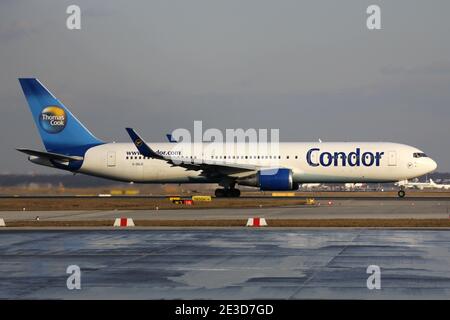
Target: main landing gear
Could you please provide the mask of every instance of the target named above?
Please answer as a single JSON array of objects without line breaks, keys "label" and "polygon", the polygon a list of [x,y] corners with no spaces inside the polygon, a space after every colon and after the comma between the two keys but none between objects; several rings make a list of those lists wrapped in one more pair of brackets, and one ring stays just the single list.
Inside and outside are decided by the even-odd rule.
[{"label": "main landing gear", "polygon": [[236,198],[240,196],[240,191],[239,189],[231,188],[219,188],[215,190],[215,196],[219,198],[220,197],[229,197]]},{"label": "main landing gear", "polygon": [[401,187],[401,188],[398,192],[398,197],[403,198],[404,198],[406,193],[405,192],[403,187]]}]

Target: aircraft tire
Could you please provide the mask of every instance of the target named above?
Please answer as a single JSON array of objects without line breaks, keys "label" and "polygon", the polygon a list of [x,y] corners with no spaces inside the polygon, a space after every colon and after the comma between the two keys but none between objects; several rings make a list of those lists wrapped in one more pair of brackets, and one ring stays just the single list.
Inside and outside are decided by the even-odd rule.
[{"label": "aircraft tire", "polygon": [[227,195],[226,190],[221,188],[219,188],[215,190],[215,197],[219,198],[226,197]]},{"label": "aircraft tire", "polygon": [[231,198],[235,198],[240,197],[241,192],[240,191],[239,189],[234,189],[236,188],[227,189],[219,188],[215,190],[215,196],[218,198],[226,197]]},{"label": "aircraft tire", "polygon": [[229,197],[231,197],[235,198],[240,197],[240,190],[238,189],[233,189],[235,188],[229,190],[229,195],[230,193]]}]

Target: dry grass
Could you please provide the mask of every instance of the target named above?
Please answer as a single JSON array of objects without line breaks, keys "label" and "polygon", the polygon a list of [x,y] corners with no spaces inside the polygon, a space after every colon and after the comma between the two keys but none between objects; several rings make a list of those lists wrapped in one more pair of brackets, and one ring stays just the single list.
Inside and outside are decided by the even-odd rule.
[{"label": "dry grass", "polygon": [[22,211],[24,207],[28,211],[39,211],[46,210],[50,211],[59,210],[112,210],[116,209],[121,210],[152,210],[157,207],[160,209],[197,209],[201,208],[205,209],[218,208],[253,208],[261,206],[266,207],[273,207],[291,205],[303,205],[307,202],[302,199],[279,199],[275,198],[259,199],[214,199],[210,202],[196,202],[191,206],[174,204],[167,199],[137,198],[113,198],[70,198],[36,199],[32,198],[0,199],[0,211]]}]

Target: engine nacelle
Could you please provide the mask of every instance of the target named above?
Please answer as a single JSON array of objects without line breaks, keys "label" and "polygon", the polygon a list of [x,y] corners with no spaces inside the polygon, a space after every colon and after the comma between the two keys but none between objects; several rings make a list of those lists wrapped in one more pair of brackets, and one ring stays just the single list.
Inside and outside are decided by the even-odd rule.
[{"label": "engine nacelle", "polygon": [[273,169],[266,169],[258,171],[257,175],[250,178],[238,181],[239,184],[248,186],[259,187],[263,191],[278,191],[293,190],[297,190],[299,187],[298,183],[293,182],[293,175],[292,170],[284,168],[277,168]]}]

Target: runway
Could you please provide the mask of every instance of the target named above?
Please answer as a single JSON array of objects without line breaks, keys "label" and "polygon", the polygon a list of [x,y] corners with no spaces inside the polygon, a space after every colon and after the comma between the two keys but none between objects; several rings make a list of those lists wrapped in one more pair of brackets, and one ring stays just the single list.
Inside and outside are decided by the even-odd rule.
[{"label": "runway", "polygon": [[[351,229],[347,230],[326,229],[308,230],[291,229],[281,230],[259,229],[223,229],[219,230],[133,230],[59,231],[0,231],[0,299],[231,299],[450,299],[450,231],[424,231]],[[66,286],[66,268],[70,265],[78,265],[81,269],[81,290],[68,290]],[[381,268],[381,289],[368,290],[367,285],[367,268],[371,264]]]},{"label": "runway", "polygon": [[191,207],[183,209],[169,210],[87,210],[61,211],[0,211],[0,217],[7,221],[16,220],[34,220],[38,215],[41,221],[88,220],[107,220],[125,216],[138,220],[170,220],[229,219],[245,219],[255,216],[259,216],[271,219],[449,219],[450,201],[426,201],[402,200],[398,201],[362,200],[357,200],[346,200],[318,201],[316,206],[299,205],[269,208],[259,207],[238,209],[240,208],[198,209]]}]

